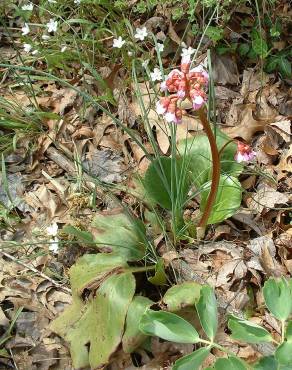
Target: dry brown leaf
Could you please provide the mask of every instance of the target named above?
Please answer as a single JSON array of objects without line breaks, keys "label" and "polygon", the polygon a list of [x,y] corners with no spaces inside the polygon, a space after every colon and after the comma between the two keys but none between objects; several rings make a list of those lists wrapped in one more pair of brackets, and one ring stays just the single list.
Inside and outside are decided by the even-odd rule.
[{"label": "dry brown leaf", "polygon": [[254,69],[246,69],[248,70],[244,70],[243,74],[241,90],[240,91],[241,95],[244,97],[250,93],[250,92],[255,91],[261,88],[266,85],[266,84],[269,80],[269,76],[264,73],[263,74],[257,71],[254,71]]},{"label": "dry brown leaf", "polygon": [[289,142],[291,138],[291,121],[289,120],[282,120],[277,122],[271,123],[271,127],[280,135],[281,135],[283,139],[285,142]]},{"label": "dry brown leaf", "polygon": [[284,193],[281,193],[269,186],[265,184],[260,184],[257,189],[256,194],[246,200],[249,209],[257,211],[259,214],[266,208],[270,208],[268,209],[274,208],[278,206],[285,205],[291,200],[291,197]]},{"label": "dry brown leaf", "polygon": [[236,85],[239,83],[239,76],[237,68],[237,65],[234,60],[230,55],[212,55],[212,60],[213,70],[212,68],[214,82],[218,84],[227,85],[225,84]]},{"label": "dry brown leaf", "polygon": [[[249,104],[245,105],[239,105],[235,108],[238,110],[238,125],[234,127],[228,128],[223,129],[224,132],[233,138],[239,137],[244,139],[245,141],[250,142],[254,134],[257,132],[263,131],[265,126],[268,122],[263,121],[259,121],[254,118],[255,106],[254,104]],[[229,124],[228,120],[226,124]]]}]

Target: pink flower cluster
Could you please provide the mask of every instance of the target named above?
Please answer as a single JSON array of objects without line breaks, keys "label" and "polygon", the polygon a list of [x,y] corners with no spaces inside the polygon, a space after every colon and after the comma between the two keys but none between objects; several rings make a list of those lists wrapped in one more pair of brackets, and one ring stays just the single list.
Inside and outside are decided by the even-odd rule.
[{"label": "pink flower cluster", "polygon": [[240,163],[243,162],[248,162],[253,160],[256,156],[256,152],[248,145],[240,141],[238,141],[237,144],[237,152],[235,155],[235,160]]},{"label": "pink flower cluster", "polygon": [[201,65],[197,67],[190,69],[191,61],[189,56],[182,58],[180,70],[176,69],[170,72],[165,81],[161,85],[161,91],[167,91],[172,94],[170,96],[160,98],[156,105],[156,110],[159,115],[163,115],[166,121],[168,122],[181,123],[183,113],[179,103],[186,99],[190,100],[192,103],[193,109],[197,110],[201,108],[207,99],[206,89],[207,89],[209,77],[208,74]]}]

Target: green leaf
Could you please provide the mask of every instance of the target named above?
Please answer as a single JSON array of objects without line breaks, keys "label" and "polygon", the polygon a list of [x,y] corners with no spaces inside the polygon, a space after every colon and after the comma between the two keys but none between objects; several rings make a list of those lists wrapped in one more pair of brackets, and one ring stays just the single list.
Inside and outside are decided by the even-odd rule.
[{"label": "green leaf", "polygon": [[268,57],[266,62],[265,65],[265,71],[268,73],[270,73],[276,70],[278,65],[279,59],[277,56],[271,56],[269,57]]},{"label": "green leaf", "polygon": [[143,258],[145,254],[145,227],[141,221],[126,213],[120,210],[115,210],[108,212],[100,212],[96,214],[89,229],[93,235],[95,242],[100,244],[98,246],[100,250],[113,253],[111,254],[119,255],[129,261],[135,261]]},{"label": "green leaf", "polygon": [[277,359],[280,364],[287,365],[292,365],[292,342],[283,342],[276,350],[275,354],[275,358]]},{"label": "green leaf", "polygon": [[245,363],[241,360],[235,357],[229,357],[228,359],[226,358],[221,358],[217,360],[214,367],[215,367],[215,370],[247,370],[247,367]]},{"label": "green leaf", "polygon": [[172,313],[164,311],[155,311],[148,309],[141,319],[139,327],[142,332],[147,335],[157,336],[165,340],[172,341],[178,343],[195,343],[199,341],[199,336],[197,332],[193,326],[188,322],[182,318]]},{"label": "green leaf", "polygon": [[200,297],[200,293],[201,285],[195,282],[185,282],[181,284],[175,285],[168,289],[164,296],[162,300],[162,304],[165,305],[167,310],[173,312],[178,311],[185,307],[193,305],[198,301]]},{"label": "green leaf", "polygon": [[155,266],[155,275],[151,277],[148,278],[148,281],[154,285],[159,285],[157,286],[164,285],[165,285],[167,281],[167,276],[165,272],[164,265],[164,260],[161,258],[159,258]]},{"label": "green leaf", "polygon": [[73,296],[73,304],[68,308],[51,324],[50,329],[54,332],[61,336],[69,343],[72,360],[74,368],[81,368],[90,366],[92,368],[102,368],[107,364],[111,355],[116,349],[120,343],[124,329],[126,313],[133,297],[135,289],[135,279],[131,273],[123,273],[117,275],[111,276],[102,283],[94,296],[91,296],[85,303],[77,295]]},{"label": "green leaf", "polygon": [[238,51],[241,56],[243,56],[247,55],[250,49],[250,45],[246,43],[242,43],[244,44],[240,44],[239,48],[238,46]]},{"label": "green leaf", "polygon": [[260,326],[249,321],[233,316],[231,316],[228,321],[228,327],[232,332],[231,337],[234,339],[249,343],[257,343],[272,342],[272,336],[267,330]]},{"label": "green leaf", "polygon": [[164,208],[171,210],[172,208],[173,201],[177,201],[182,205],[187,197],[190,182],[186,170],[184,170],[182,161],[177,159],[174,160],[168,157],[161,157],[152,161],[145,174],[144,185],[148,195],[155,200],[155,202]]},{"label": "green leaf", "polygon": [[285,333],[285,337],[288,342],[292,342],[292,321],[289,321],[287,325]]},{"label": "green leaf", "polygon": [[264,357],[257,362],[255,366],[254,364],[254,370],[279,370],[278,365],[278,363],[274,357],[275,356],[266,356],[268,357]]},{"label": "green leaf", "polygon": [[254,30],[252,33],[252,48],[255,53],[263,59],[264,59],[267,57],[268,53],[268,46],[266,41],[260,34],[260,33]]},{"label": "green leaf", "polygon": [[128,267],[125,261],[122,257],[109,254],[99,253],[101,254],[88,254],[84,255],[78,259],[76,263],[71,267],[69,272],[71,285],[73,293],[82,296],[84,289],[88,289],[93,287],[97,288],[104,279],[111,274],[114,274],[114,271],[119,272],[123,269],[125,269]]},{"label": "green leaf", "polygon": [[291,77],[292,74],[291,69],[291,63],[287,58],[281,57],[279,60],[278,64],[280,73],[282,74],[284,78],[287,77]]},{"label": "green leaf", "polygon": [[[178,145],[178,150],[181,156],[186,157],[188,161],[187,168],[190,171],[192,180],[198,188],[202,185],[211,180],[212,164],[212,156],[209,142],[206,135],[197,135],[193,138],[180,141]],[[215,133],[217,146],[219,151],[222,149],[220,157],[221,165],[221,173],[236,176],[240,174],[243,168],[242,164],[237,163],[234,158],[237,150],[237,145],[230,138],[217,128]]]},{"label": "green leaf", "polygon": [[282,320],[286,320],[289,316],[292,310],[292,292],[288,282],[285,278],[277,279],[271,278],[265,282],[263,289],[263,293],[266,305],[270,311],[277,319]]},{"label": "green leaf", "polygon": [[221,40],[224,36],[224,30],[217,27],[212,26],[208,26],[208,27],[205,33],[212,41],[216,43],[217,41]]},{"label": "green leaf", "polygon": [[1,348],[3,349],[0,349],[0,357],[8,358],[12,357],[10,355],[5,348]]},{"label": "green leaf", "polygon": [[172,368],[172,370],[199,370],[200,366],[210,353],[210,349],[206,348],[200,348],[192,353],[181,358],[177,360]]},{"label": "green leaf", "polygon": [[77,228],[71,225],[67,225],[62,228],[62,232],[66,233],[68,235],[76,237],[77,240],[81,242],[86,244],[87,243],[91,245],[92,246],[94,246],[94,240],[93,235],[89,232],[77,229]]},{"label": "green leaf", "polygon": [[[218,189],[215,202],[208,220],[208,224],[212,224],[220,222],[233,215],[237,211],[240,206],[242,197],[242,190],[241,186],[239,182],[236,178],[229,176],[221,175]],[[201,193],[201,200],[200,207],[202,213],[205,208],[209,194],[211,186],[211,181],[204,185],[203,191]]]},{"label": "green leaf", "polygon": [[199,316],[200,322],[206,334],[211,341],[213,341],[217,331],[218,323],[217,301],[215,296],[214,291],[210,286],[206,285],[201,288],[200,294],[200,298],[196,306],[197,311]]},{"label": "green leaf", "polygon": [[150,307],[154,303],[149,299],[142,296],[135,296],[129,307],[126,319],[125,332],[123,336],[122,343],[124,353],[131,353],[143,343],[147,337],[139,331],[139,322],[146,309]]}]

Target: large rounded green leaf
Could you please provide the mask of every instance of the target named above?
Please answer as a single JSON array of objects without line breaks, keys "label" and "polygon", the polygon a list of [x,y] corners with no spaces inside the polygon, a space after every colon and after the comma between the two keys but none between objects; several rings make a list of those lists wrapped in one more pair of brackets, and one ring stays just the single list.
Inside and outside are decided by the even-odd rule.
[{"label": "large rounded green leaf", "polygon": [[199,336],[197,332],[193,326],[188,322],[179,316],[169,312],[163,311],[159,311],[147,310],[145,314],[141,318],[139,327],[142,332],[147,335],[157,336],[161,338],[166,340],[171,341],[178,343],[194,343],[198,342]]},{"label": "large rounded green leaf", "polygon": [[175,159],[167,157],[161,157],[152,161],[145,174],[144,181],[144,186],[147,193],[158,204],[164,208],[171,210],[172,208],[173,202],[178,202],[178,204],[183,204],[186,198],[189,189],[190,181],[186,167],[186,162],[180,159]]},{"label": "large rounded green leaf", "polygon": [[138,260],[144,257],[145,253],[145,228],[143,224],[140,220],[120,209],[107,212],[100,212],[96,213],[90,226],[90,230],[95,242],[100,250],[124,257],[128,261]]},{"label": "large rounded green leaf", "polygon": [[263,293],[266,305],[270,311],[277,319],[282,320],[286,320],[291,313],[292,309],[292,291],[291,287],[288,282],[285,278],[277,279],[271,278],[265,282],[263,289]]},{"label": "large rounded green leaf", "polygon": [[[193,138],[183,140],[179,143],[178,148],[180,154],[188,159],[188,169],[191,173],[191,176],[197,187],[199,187],[211,179],[212,165],[212,156],[209,141],[206,135],[198,135]],[[237,150],[237,145],[226,135],[217,128],[215,133],[217,146],[219,151],[222,149],[222,153],[220,154],[221,172],[223,174],[234,176],[238,175],[242,170],[243,166],[236,162],[234,158]]]},{"label": "large rounded green leaf", "polygon": [[93,296],[84,303],[76,294],[73,298],[73,303],[51,324],[50,329],[60,335],[69,343],[72,360],[74,368],[78,369],[90,367],[91,369],[104,368],[108,362],[110,357],[119,345],[124,331],[125,320],[127,312],[135,291],[135,278],[131,273],[127,272],[108,277],[100,286]]},{"label": "large rounded green leaf", "polygon": [[234,316],[231,316],[228,321],[228,327],[232,332],[231,338],[238,340],[248,343],[258,343],[271,342],[273,339],[271,335],[267,330],[260,326],[250,321],[245,320]]},{"label": "large rounded green leaf", "polygon": [[[242,197],[242,190],[241,186],[239,182],[236,178],[224,175],[221,175],[218,189],[215,202],[208,220],[208,224],[212,224],[220,222],[233,215],[237,211],[240,206]],[[200,207],[202,212],[204,211],[209,194],[211,186],[211,182],[209,182],[204,185],[204,189],[201,193],[201,200]]]},{"label": "large rounded green leaf", "polygon": [[197,311],[199,316],[200,322],[206,334],[212,342],[213,341],[217,331],[218,323],[217,301],[215,296],[214,291],[210,286],[206,285],[201,288],[200,294],[200,298],[196,306]]},{"label": "large rounded green leaf", "polygon": [[181,358],[177,360],[172,368],[172,370],[199,370],[200,366],[207,357],[210,352],[210,348],[200,348],[194,352]]}]

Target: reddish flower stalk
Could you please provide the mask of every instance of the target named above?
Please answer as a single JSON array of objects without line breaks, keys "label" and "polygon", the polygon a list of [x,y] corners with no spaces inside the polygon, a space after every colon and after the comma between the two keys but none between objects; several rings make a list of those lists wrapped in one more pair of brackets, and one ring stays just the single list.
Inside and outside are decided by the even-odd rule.
[{"label": "reddish flower stalk", "polygon": [[207,118],[205,113],[202,108],[198,111],[199,117],[202,123],[204,129],[209,141],[211,149],[212,159],[212,172],[211,187],[209,195],[206,204],[203,214],[199,222],[198,226],[204,228],[207,223],[215,201],[218,189],[220,177],[220,173],[221,167],[219,152],[217,147],[216,140]]},{"label": "reddish flower stalk", "polygon": [[201,65],[190,70],[191,61],[189,56],[182,59],[180,70],[176,69],[170,72],[166,79],[161,85],[161,90],[170,92],[171,95],[161,98],[156,106],[157,113],[163,115],[167,122],[180,123],[184,112],[180,107],[179,103],[183,100],[187,99],[191,101],[194,110],[198,110],[199,116],[210,144],[212,157],[212,178],[210,191],[204,211],[198,226],[204,228],[207,223],[215,201],[220,179],[220,159],[215,137],[211,128],[204,110],[203,111],[203,106],[207,99],[206,89],[208,85],[208,75]]}]

